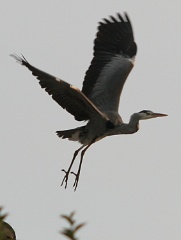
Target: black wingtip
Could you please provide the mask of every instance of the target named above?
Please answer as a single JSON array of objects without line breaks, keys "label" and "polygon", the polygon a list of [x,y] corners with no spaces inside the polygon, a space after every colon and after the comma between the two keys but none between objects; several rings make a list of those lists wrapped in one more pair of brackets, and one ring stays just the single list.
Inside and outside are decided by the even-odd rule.
[{"label": "black wingtip", "polygon": [[124,22],[124,20],[120,13],[117,13],[117,15],[120,21],[123,22]]},{"label": "black wingtip", "polygon": [[128,13],[126,12],[124,12],[125,17],[128,23],[130,23],[130,19]]},{"label": "black wingtip", "polygon": [[94,53],[94,57],[96,52],[110,52],[116,54],[122,54],[130,58],[134,57],[136,55],[137,49],[136,43],[134,41],[133,31],[131,22],[127,12],[122,13],[124,14],[117,13],[115,17],[110,15],[108,19],[104,18],[102,22],[99,23],[99,25],[97,35],[95,40]]},{"label": "black wingtip", "polygon": [[126,17],[124,17],[119,13],[116,14],[118,19],[115,19],[117,18],[111,15],[109,15],[109,19],[105,18],[104,17],[100,23],[99,21],[99,25],[111,24],[112,23],[126,22],[130,23],[130,20],[128,16],[127,12],[124,12],[124,16]]},{"label": "black wingtip", "polygon": [[24,65],[28,64],[28,62],[25,57],[21,54],[21,58],[19,55],[15,54],[10,54],[10,56],[14,58],[19,64]]}]

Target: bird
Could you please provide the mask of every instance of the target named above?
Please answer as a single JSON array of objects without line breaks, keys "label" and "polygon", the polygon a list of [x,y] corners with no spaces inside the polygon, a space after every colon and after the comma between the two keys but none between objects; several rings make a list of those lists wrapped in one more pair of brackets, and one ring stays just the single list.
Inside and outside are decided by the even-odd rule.
[{"label": "bird", "polygon": [[[85,152],[96,142],[108,136],[123,134],[132,134],[137,132],[139,128],[139,121],[159,117],[167,116],[168,114],[158,113],[148,110],[144,110],[132,114],[128,123],[124,123],[118,111],[121,93],[126,80],[134,65],[137,50],[137,46],[134,40],[132,25],[127,13],[123,14],[117,13],[116,16],[110,16],[99,21],[98,30],[94,42],[93,57],[89,67],[85,74],[82,90],[57,77],[51,75],[31,65],[23,55],[11,54],[19,63],[29,69],[32,73],[38,79],[41,86],[61,107],[74,116],[75,120],[80,121],[86,121],[85,125],[75,128],[56,132],[57,136],[63,139],[67,139],[71,141],[77,141],[82,145],[74,153],[70,164],[67,170],[61,169],[65,174],[61,184],[67,188],[68,180],[70,173],[76,176],[73,186],[76,191],[80,176],[81,168]],[[77,173],[71,171],[74,161],[80,151],[80,161]]]},{"label": "bird", "polygon": [[1,221],[0,224],[0,239],[4,240],[13,239],[11,240],[16,240],[16,235],[14,230],[7,222],[3,221]]}]

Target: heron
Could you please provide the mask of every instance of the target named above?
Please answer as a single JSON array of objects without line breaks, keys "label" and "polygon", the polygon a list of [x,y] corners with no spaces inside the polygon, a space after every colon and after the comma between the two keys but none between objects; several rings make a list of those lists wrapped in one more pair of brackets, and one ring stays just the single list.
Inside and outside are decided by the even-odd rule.
[{"label": "heron", "polygon": [[[127,13],[123,15],[117,13],[117,15],[102,20],[99,24],[97,34],[94,41],[94,51],[92,60],[88,69],[85,74],[82,91],[73,85],[70,84],[57,77],[51,75],[31,65],[23,55],[11,54],[20,64],[28,68],[39,81],[39,83],[58,104],[68,112],[74,116],[75,120],[80,121],[86,121],[85,125],[75,128],[56,132],[58,137],[72,141],[77,141],[82,145],[74,153],[70,164],[67,170],[63,169],[62,170],[65,174],[61,184],[67,187],[68,179],[71,172],[76,177],[73,185],[75,191],[77,189],[83,160],[85,152],[96,142],[108,136],[123,134],[132,134],[137,132],[139,128],[139,121],[159,117],[167,116],[167,114],[153,112],[149,110],[145,110],[132,114],[128,123],[124,123],[118,111],[121,93],[126,80],[134,65],[134,62],[137,51],[137,46],[135,42],[131,23]],[[71,170],[74,162],[79,152],[80,152],[80,160],[78,170],[76,173]]]}]

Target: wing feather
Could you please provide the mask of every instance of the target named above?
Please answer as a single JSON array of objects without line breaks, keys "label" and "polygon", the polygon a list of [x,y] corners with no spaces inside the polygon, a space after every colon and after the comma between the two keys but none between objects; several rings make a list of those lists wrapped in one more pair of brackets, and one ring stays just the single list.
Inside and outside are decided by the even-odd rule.
[{"label": "wing feather", "polygon": [[102,111],[118,111],[119,102],[121,93],[122,90],[127,77],[133,66],[133,62],[129,60],[136,55],[137,47],[134,41],[133,32],[131,24],[126,12],[124,18],[118,13],[117,18],[111,16],[110,20],[106,19],[99,23],[98,31],[96,38],[94,42],[94,56],[92,60],[89,68],[86,73],[83,84],[82,92]]},{"label": "wing feather", "polygon": [[61,107],[65,109],[71,114],[75,117],[75,119],[79,121],[88,120],[92,118],[92,116],[98,115],[100,117],[105,117],[105,115],[101,113],[87,97],[77,88],[62,80],[42,71],[36,68],[29,64],[27,60],[22,56],[22,58],[16,55],[10,55],[13,57],[21,64],[27,67],[32,73],[32,75],[36,76],[39,81],[39,83],[44,90],[49,93],[48,94],[52,96],[52,97]]}]

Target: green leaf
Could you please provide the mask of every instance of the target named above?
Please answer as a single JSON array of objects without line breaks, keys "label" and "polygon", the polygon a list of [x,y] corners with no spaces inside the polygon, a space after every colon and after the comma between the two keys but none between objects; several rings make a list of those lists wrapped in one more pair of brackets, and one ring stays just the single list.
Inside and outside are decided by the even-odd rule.
[{"label": "green leaf", "polygon": [[70,215],[61,215],[62,218],[66,220],[69,224],[70,226],[66,228],[64,228],[61,232],[61,234],[72,240],[78,240],[78,239],[75,235],[79,229],[83,227],[85,224],[86,223],[76,224],[76,222],[73,218],[75,214],[75,212],[71,212],[73,213],[70,213]]},{"label": "green leaf", "polygon": [[76,232],[81,228],[86,225],[84,224],[86,223],[82,223],[78,225],[77,225],[74,230],[74,232]]}]

